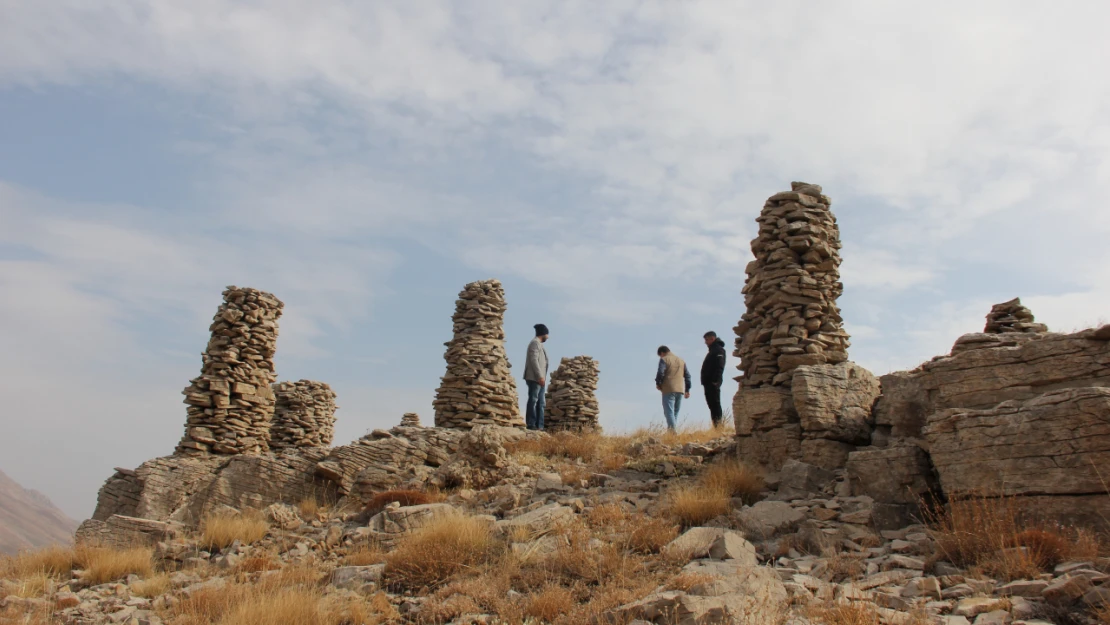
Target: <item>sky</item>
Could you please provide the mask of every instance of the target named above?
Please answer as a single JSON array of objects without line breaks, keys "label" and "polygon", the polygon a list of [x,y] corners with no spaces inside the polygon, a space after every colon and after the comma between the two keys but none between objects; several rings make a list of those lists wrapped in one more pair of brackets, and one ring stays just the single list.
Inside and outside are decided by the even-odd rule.
[{"label": "sky", "polygon": [[[265,289],[285,301],[276,364],[280,380],[325,380],[338,392],[337,445],[416,412],[429,424],[456,295],[470,281],[497,277],[505,283],[507,349],[518,378],[535,322],[551,327],[550,358],[588,354],[600,362],[601,425],[611,432],[663,421],[653,382],[656,346],[666,343],[696,371],[705,352],[700,336],[712,328],[729,343],[743,308],[744,271],[762,202],[797,180],[823,185],[842,232],[843,312],[853,360],[879,374],[915,366],[948,350],[960,334],[980,330],[990,305],[1017,296],[1054,330],[1074,330],[1110,319],[1110,83],[1107,3],[1006,1],[905,3],[608,0],[507,3],[467,1],[224,0],[0,0],[0,469],[24,486],[41,490],[77,520],[91,515],[97,490],[111,472],[172,451],[184,428],[181,391],[198,372],[211,318],[227,284]],[[682,412],[690,424],[709,420],[697,390]]]}]

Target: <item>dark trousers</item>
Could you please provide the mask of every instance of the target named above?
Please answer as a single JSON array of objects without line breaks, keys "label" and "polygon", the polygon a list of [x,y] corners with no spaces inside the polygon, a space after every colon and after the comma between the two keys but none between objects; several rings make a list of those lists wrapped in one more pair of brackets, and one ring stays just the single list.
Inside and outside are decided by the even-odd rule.
[{"label": "dark trousers", "polygon": [[720,396],[720,385],[707,384],[704,387],[706,402],[709,409],[713,425],[718,427],[721,422],[723,413]]},{"label": "dark trousers", "polygon": [[527,380],[528,396],[526,407],[526,427],[530,430],[544,430],[545,403],[545,387],[534,381]]}]

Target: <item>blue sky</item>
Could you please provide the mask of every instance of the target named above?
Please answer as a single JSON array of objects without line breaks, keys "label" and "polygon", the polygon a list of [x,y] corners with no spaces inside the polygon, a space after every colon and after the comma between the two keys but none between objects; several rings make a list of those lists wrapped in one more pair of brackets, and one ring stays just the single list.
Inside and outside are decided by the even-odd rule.
[{"label": "blue sky", "polygon": [[[652,381],[655,347],[664,342],[696,367],[704,354],[700,334],[714,328],[731,343],[755,221],[764,199],[798,179],[823,185],[842,226],[845,317],[853,359],[879,373],[916,366],[981,326],[990,304],[1019,295],[1053,329],[1072,330],[1110,317],[1110,216],[1105,197],[1110,181],[1110,49],[1101,30],[1110,13],[1102,3],[936,2],[918,6],[881,2],[536,2],[532,3],[299,1],[0,0],[0,416],[0,468],[22,484],[42,490],[75,518],[91,513],[96,490],[112,469],[171,452],[185,420],[179,392],[198,371],[210,319],[226,284],[268,289],[285,301],[277,364],[280,378],[329,381],[339,394],[338,444],[417,411],[429,422],[456,293],[467,282],[496,276],[506,284],[508,350],[518,376],[534,322],[551,326],[550,356],[592,355],[601,362],[602,425],[614,431],[662,420]],[[702,401],[691,401],[689,420],[708,420]]]}]

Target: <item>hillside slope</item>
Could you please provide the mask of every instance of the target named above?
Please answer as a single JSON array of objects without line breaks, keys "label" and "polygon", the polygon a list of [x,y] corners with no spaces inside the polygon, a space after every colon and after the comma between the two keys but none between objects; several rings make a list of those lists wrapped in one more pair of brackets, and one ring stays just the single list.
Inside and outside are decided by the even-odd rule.
[{"label": "hillside slope", "polygon": [[70,542],[77,524],[51,502],[47,497],[36,491],[24,488],[0,471],[0,554],[13,554],[21,549],[44,546],[49,544]]}]

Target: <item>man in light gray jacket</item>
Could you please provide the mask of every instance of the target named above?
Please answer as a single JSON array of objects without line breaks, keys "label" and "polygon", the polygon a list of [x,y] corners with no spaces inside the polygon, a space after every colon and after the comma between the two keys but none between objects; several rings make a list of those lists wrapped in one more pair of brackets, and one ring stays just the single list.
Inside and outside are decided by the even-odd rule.
[{"label": "man in light gray jacket", "polygon": [[548,358],[543,344],[548,338],[548,328],[543,324],[535,324],[536,337],[530,342],[528,347],[524,375],[528,388],[528,397],[526,411],[526,427],[530,430],[544,430],[545,396],[546,379],[548,371]]}]

